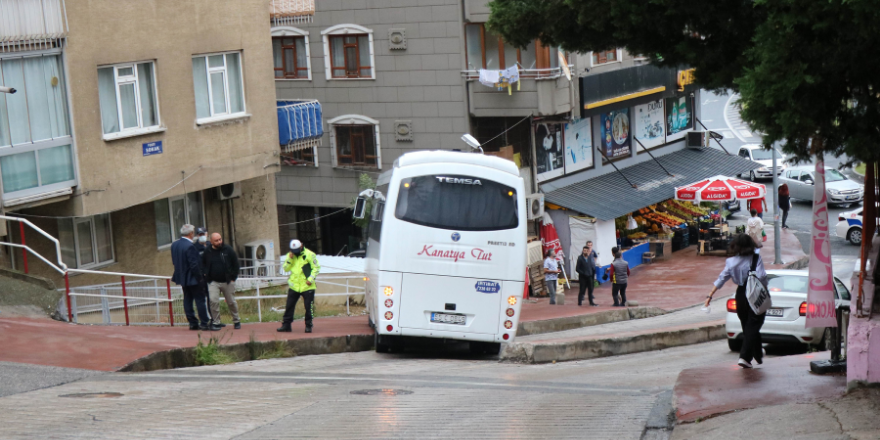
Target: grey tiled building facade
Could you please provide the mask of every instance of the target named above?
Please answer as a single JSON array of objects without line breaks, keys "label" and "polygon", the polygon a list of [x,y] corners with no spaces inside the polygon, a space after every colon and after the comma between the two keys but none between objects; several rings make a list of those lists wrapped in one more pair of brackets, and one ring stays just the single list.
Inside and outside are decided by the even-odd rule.
[{"label": "grey tiled building facade", "polygon": [[[297,237],[324,254],[346,253],[356,248],[359,234],[346,213],[331,214],[349,206],[358,191],[358,178],[363,172],[374,178],[408,150],[467,149],[459,137],[470,132],[483,142],[505,133],[485,146],[489,152],[511,144],[518,155],[520,166],[527,169],[531,163],[531,125],[526,117],[570,118],[575,98],[575,85],[561,74],[555,48],[536,47],[520,50],[506,46],[481,25],[489,18],[485,0],[316,0],[314,14],[309,21],[272,26],[277,100],[317,100],[322,108],[324,133],[319,145],[292,153],[276,177],[282,249],[286,238]],[[502,69],[518,64],[523,79],[509,90],[484,86],[477,80],[479,68]]]}]

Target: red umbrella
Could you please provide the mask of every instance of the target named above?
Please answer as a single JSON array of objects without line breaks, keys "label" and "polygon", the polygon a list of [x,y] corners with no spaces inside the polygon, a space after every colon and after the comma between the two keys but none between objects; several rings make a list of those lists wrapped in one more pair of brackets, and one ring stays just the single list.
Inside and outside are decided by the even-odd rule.
[{"label": "red umbrella", "polygon": [[722,202],[726,201],[756,199],[761,198],[765,196],[766,190],[764,185],[723,176],[716,176],[688,185],[675,188],[675,199],[680,200],[699,202],[707,201],[712,202]]}]

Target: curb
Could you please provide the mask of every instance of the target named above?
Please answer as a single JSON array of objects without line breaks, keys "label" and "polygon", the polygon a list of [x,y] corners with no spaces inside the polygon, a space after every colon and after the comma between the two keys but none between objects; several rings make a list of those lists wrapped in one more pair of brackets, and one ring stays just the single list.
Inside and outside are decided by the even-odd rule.
[{"label": "curb", "polygon": [[690,328],[673,330],[619,337],[611,337],[600,339],[588,339],[557,343],[514,343],[504,347],[500,357],[501,361],[507,361],[527,363],[543,363],[559,361],[581,360],[658,350],[678,346],[689,345],[722,339],[726,338],[724,323],[713,322]]},{"label": "curb", "polygon": [[793,262],[785,264],[782,268],[789,270],[799,270],[805,268],[809,265],[809,260],[810,260],[809,256],[805,256]]},{"label": "curb", "polygon": [[629,320],[647,318],[667,314],[666,310],[656,307],[643,307],[624,308],[583,315],[524,322],[520,322],[518,326],[516,336],[524,336],[562,331]]},{"label": "curb", "polygon": [[[279,341],[284,342],[293,352],[295,356],[367,351],[374,349],[374,335],[347,335],[334,337],[283,340],[259,341],[228,345],[222,345],[221,349],[225,352],[233,355],[242,361],[254,360],[256,351],[265,348],[271,349]],[[155,352],[134,361],[116,371],[122,372],[144,372],[197,366],[195,359],[195,347],[187,347]]]}]

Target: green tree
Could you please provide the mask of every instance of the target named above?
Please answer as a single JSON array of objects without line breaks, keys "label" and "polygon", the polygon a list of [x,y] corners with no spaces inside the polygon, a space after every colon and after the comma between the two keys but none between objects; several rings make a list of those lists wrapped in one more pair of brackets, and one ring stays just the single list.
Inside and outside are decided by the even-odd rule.
[{"label": "green tree", "polygon": [[781,140],[786,152],[805,160],[812,151],[838,155],[843,153],[862,161],[877,160],[880,141],[880,107],[875,85],[880,59],[876,53],[880,48],[880,8],[869,0],[714,0],[708,3],[677,0],[652,0],[639,2],[630,0],[492,0],[488,27],[513,44],[522,47],[534,39],[575,52],[625,47],[628,51],[645,55],[659,66],[695,66],[697,83],[709,89],[730,89],[740,92],[744,120],[763,134],[765,146]]}]

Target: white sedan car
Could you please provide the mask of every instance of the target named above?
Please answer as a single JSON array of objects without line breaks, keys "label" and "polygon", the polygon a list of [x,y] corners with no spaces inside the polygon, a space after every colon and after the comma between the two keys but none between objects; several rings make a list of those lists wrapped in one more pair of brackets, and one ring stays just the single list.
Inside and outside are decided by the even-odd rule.
[{"label": "white sedan car", "polygon": [[[761,331],[762,341],[768,343],[795,344],[808,344],[823,349],[829,349],[832,343],[831,328],[805,328],[807,305],[808,270],[769,270],[768,275],[768,285],[772,301],[772,308],[768,310]],[[727,300],[726,331],[730,351],[740,351],[743,342],[742,327],[736,312],[736,299],[732,297]],[[836,305],[838,309],[842,306],[850,306],[850,290],[835,276],[834,281]]]},{"label": "white sedan car", "polygon": [[839,222],[836,226],[836,235],[845,239],[854,245],[860,245],[862,240],[862,208],[847,212],[841,213],[838,217]]}]

